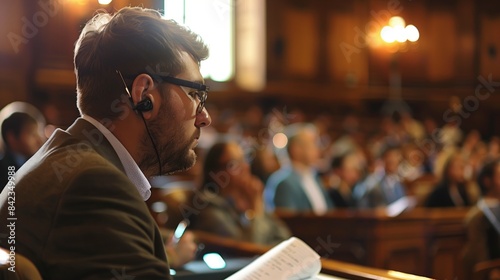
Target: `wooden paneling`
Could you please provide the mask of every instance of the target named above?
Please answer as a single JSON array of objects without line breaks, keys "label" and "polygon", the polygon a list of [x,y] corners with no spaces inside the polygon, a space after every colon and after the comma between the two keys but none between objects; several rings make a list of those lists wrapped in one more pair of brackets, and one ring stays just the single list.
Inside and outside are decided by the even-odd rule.
[{"label": "wooden paneling", "polygon": [[456,15],[459,20],[457,22],[457,41],[455,81],[456,85],[460,85],[473,83],[476,72],[477,74],[476,61],[476,24],[475,24],[477,12],[474,1],[464,0],[457,1]]},{"label": "wooden paneling", "polygon": [[0,54],[9,55],[16,55],[20,51],[21,51],[25,44],[23,42],[22,38],[24,38],[22,31],[23,22],[22,18],[25,16],[25,12],[23,2],[14,0],[4,0],[2,4],[2,8],[0,10],[0,33],[2,36],[2,40],[0,40]]},{"label": "wooden paneling", "polygon": [[[460,263],[461,250],[465,240],[465,232],[463,221],[468,209],[414,209],[397,217],[388,217],[383,210],[354,211],[336,210],[325,215],[278,213],[292,231],[294,235],[302,239],[324,257],[385,269],[391,269],[441,279],[462,279]],[[321,244],[339,244],[329,254],[325,254],[328,248]]]},{"label": "wooden paneling", "polygon": [[25,5],[22,1],[11,0],[7,0],[2,2],[0,10],[0,35],[2,39],[0,42],[0,109],[11,102],[16,101],[27,101],[29,89],[28,76],[31,56],[31,52],[27,45],[30,38],[26,38],[23,32],[23,19],[28,16]]},{"label": "wooden paneling", "polygon": [[[209,98],[225,107],[227,98],[246,98],[249,104],[262,97],[273,98],[282,103],[329,111],[338,116],[354,107],[370,116],[379,114],[378,107],[388,96],[388,84],[391,60],[396,60],[402,81],[402,98],[416,111],[426,115],[433,115],[440,122],[444,121],[442,115],[448,108],[447,99],[451,96],[457,96],[462,100],[474,93],[476,86],[480,84],[478,76],[486,78],[492,73],[491,81],[500,81],[499,55],[500,49],[500,39],[495,35],[500,26],[500,2],[485,0],[449,0],[437,1],[357,0],[349,1],[305,0],[270,0],[266,2],[267,86],[260,92],[244,92],[231,82],[212,87],[216,93]],[[9,40],[0,40],[0,107],[13,100],[35,101],[35,92],[43,91],[52,96],[74,95],[74,80],[67,79],[67,75],[53,76],[46,80],[40,81],[41,73],[61,70],[71,72],[74,43],[82,26],[93,14],[98,7],[112,11],[128,5],[162,8],[162,0],[114,0],[110,6],[99,6],[95,0],[63,0],[56,15],[48,17],[47,23],[39,27],[37,35],[20,45],[21,53],[15,54]],[[416,25],[420,31],[420,40],[415,44],[408,44],[406,51],[391,55],[391,48],[381,43],[377,32],[390,17],[399,14],[410,24]],[[23,24],[22,17],[32,20],[34,15],[42,10],[36,1],[4,0],[0,6],[0,35],[4,36],[9,31],[22,32]],[[496,114],[500,106],[495,93],[470,116],[462,120],[464,130],[477,127],[486,135],[497,134],[500,130],[495,124]],[[349,56],[342,50],[341,45],[348,48]],[[66,105],[76,110],[73,103]]]},{"label": "wooden paneling", "polygon": [[480,21],[480,35],[479,54],[480,74],[487,79],[491,75],[491,80],[496,81],[500,81],[500,36],[496,35],[500,29],[500,15],[495,16],[486,14],[481,16]]},{"label": "wooden paneling", "polygon": [[352,86],[359,84],[367,84],[368,80],[368,71],[367,48],[359,48],[352,44],[353,37],[353,27],[359,25],[359,21],[348,14],[340,13],[332,13],[328,21],[327,44],[328,54],[328,64],[331,81],[338,83],[345,83]]},{"label": "wooden paneling", "polygon": [[318,31],[319,25],[319,20],[313,9],[307,6],[288,6],[283,10],[284,27],[285,25],[284,36],[284,65],[283,69],[288,76],[312,79],[317,75],[318,64],[319,60],[318,52],[319,48],[319,39],[320,35]]},{"label": "wooden paneling", "polygon": [[[406,280],[410,279],[417,280],[429,280],[429,278],[419,276],[391,270],[391,271],[368,267],[322,258],[321,260],[322,268],[321,272],[328,275],[331,275],[353,280],[373,280],[377,279],[398,280]],[[268,251],[271,247],[224,238],[208,233],[197,231],[195,233],[197,241],[205,245],[205,252],[217,252],[226,257],[250,257],[263,254]]]},{"label": "wooden paneling", "polygon": [[434,82],[445,81],[449,81],[453,79],[455,72],[456,47],[457,43],[456,38],[456,28],[455,15],[450,11],[438,11],[432,12],[428,15],[428,24],[424,34],[428,35],[421,40],[427,40],[428,47],[427,72],[429,81]]}]

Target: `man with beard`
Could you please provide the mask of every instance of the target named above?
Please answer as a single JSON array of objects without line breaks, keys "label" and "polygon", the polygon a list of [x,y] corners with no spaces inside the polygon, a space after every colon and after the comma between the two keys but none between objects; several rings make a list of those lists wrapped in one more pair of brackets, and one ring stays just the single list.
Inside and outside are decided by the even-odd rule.
[{"label": "man with beard", "polygon": [[74,64],[77,81],[77,103],[81,115],[67,131],[57,130],[40,150],[18,171],[14,181],[6,186],[0,197],[0,219],[10,227],[2,226],[0,230],[0,246],[25,256],[33,262],[44,279],[113,279],[122,277],[140,279],[170,279],[164,246],[159,231],[144,202],[150,195],[150,186],[145,177],[172,173],[190,168],[197,158],[194,152],[202,127],[210,125],[211,119],[204,106],[208,91],[199,70],[199,63],[209,55],[207,48],[198,36],[172,21],[162,20],[159,13],[148,9],[127,7],[120,10],[115,15],[99,14],[86,24],[75,46]]}]

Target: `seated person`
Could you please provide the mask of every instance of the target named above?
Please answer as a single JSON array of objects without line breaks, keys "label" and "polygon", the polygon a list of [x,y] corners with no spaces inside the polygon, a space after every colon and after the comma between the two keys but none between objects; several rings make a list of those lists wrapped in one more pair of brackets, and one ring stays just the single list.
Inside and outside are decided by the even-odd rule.
[{"label": "seated person", "polygon": [[26,113],[20,112],[13,113],[2,122],[1,130],[5,148],[5,152],[2,159],[0,161],[0,192],[8,181],[8,170],[9,166],[13,166],[17,170],[42,146],[43,141],[38,131],[38,123],[33,117]]},{"label": "seated person", "polygon": [[262,144],[263,146],[255,151],[255,155],[251,163],[251,172],[257,176],[262,182],[266,182],[270,175],[274,172],[279,169],[279,162],[276,156],[273,152],[271,148],[267,147]]},{"label": "seated person", "polygon": [[494,212],[488,212],[490,208],[500,207],[500,160],[496,160],[486,164],[479,173],[477,181],[481,191],[482,197],[477,206],[473,207],[468,213],[465,221],[467,232],[467,242],[464,249],[463,258],[463,262],[465,273],[465,279],[472,279],[474,266],[480,262],[500,258],[500,241],[499,234],[487,216]]},{"label": "seated person", "polygon": [[385,207],[398,200],[406,195],[405,189],[401,181],[398,171],[402,158],[401,149],[397,146],[388,146],[382,151],[383,170],[375,172],[369,176],[358,186],[356,186],[357,191],[361,190],[358,199],[358,207],[363,208],[368,208]]},{"label": "seated person", "polygon": [[464,175],[465,169],[465,163],[460,153],[453,153],[448,159],[443,170],[442,178],[438,184],[434,188],[425,201],[425,207],[463,207],[472,205],[469,193],[468,195],[466,180]]},{"label": "seated person", "polygon": [[324,187],[317,173],[316,168],[320,158],[320,151],[318,145],[318,133],[314,126],[310,124],[297,123],[291,125],[285,129],[288,139],[286,149],[290,160],[290,164],[284,166],[270,176],[266,184],[265,193],[266,206],[269,211],[279,210],[296,211],[313,211],[319,215],[324,213],[333,208],[333,204]]},{"label": "seated person", "polygon": [[329,188],[328,192],[332,201],[337,208],[353,208],[356,206],[356,202],[353,196],[352,190],[361,177],[360,162],[357,154],[353,152],[348,152],[350,153],[333,158],[331,165],[331,174],[329,182]]},{"label": "seated person", "polygon": [[203,183],[200,190],[196,193],[193,202],[193,207],[200,211],[191,217],[191,229],[200,230],[235,239],[265,245],[274,245],[292,236],[287,227],[278,219],[270,214],[265,212],[262,193],[264,184],[255,176],[251,174],[249,165],[246,161],[243,150],[236,142],[228,141],[217,143],[209,149],[206,155],[203,170]]}]

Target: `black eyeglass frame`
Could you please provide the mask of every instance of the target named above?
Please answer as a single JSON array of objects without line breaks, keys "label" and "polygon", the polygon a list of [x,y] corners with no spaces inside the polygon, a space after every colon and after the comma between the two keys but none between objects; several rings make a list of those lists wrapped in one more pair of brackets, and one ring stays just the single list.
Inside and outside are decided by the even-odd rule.
[{"label": "black eyeglass frame", "polygon": [[[198,90],[195,93],[200,101],[196,109],[196,113],[199,114],[202,112],[205,107],[205,103],[207,99],[209,90],[210,90],[209,86],[203,84],[182,79],[171,76],[161,75],[149,73],[144,73],[151,76],[158,82],[165,82],[176,85],[190,88]],[[116,70],[125,85],[128,94],[128,89],[122,75],[120,71]],[[126,75],[125,77],[128,79],[135,79],[139,74],[132,76]]]},{"label": "black eyeglass frame", "polygon": [[196,109],[196,113],[199,114],[203,111],[208,95],[210,89],[207,85],[178,78],[171,76],[167,76],[155,74],[149,74],[156,80],[159,82],[165,82],[176,85],[190,88],[198,90],[195,93],[200,101]]}]

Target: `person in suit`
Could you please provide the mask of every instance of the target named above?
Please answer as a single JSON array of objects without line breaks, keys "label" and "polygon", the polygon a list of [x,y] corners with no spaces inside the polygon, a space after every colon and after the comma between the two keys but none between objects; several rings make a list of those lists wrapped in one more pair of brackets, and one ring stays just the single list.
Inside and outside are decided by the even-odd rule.
[{"label": "person in suit", "polygon": [[[87,23],[75,45],[74,65],[77,82],[77,105],[81,115],[67,130],[56,130],[47,142],[17,171],[15,185],[7,185],[0,196],[0,217],[2,221],[15,217],[12,225],[15,229],[15,246],[8,243],[11,232],[5,225],[0,228],[1,246],[22,254],[34,263],[44,279],[111,279],[119,277],[142,279],[170,279],[165,247],[158,228],[144,201],[148,199],[151,193],[147,177],[189,169],[196,161],[195,149],[202,128],[210,124],[211,118],[203,106],[208,93],[199,70],[199,62],[207,57],[208,50],[197,35],[172,21],[162,19],[158,11],[136,7],[125,7],[114,14],[100,13]],[[15,196],[15,211],[9,211],[12,201]]]},{"label": "person in suit", "polygon": [[475,265],[481,262],[500,258],[500,242],[499,233],[495,227],[494,223],[496,222],[498,228],[500,221],[496,220],[493,222],[488,218],[488,213],[492,213],[489,209],[500,209],[500,160],[497,159],[486,164],[480,171],[477,180],[482,196],[478,204],[470,209],[465,219],[465,226],[467,233],[467,241],[464,247],[462,258],[465,273],[464,275],[466,279],[472,279]]},{"label": "person in suit", "polygon": [[382,150],[383,169],[375,172],[366,178],[361,185],[356,186],[357,197],[358,201],[357,203],[359,208],[370,208],[385,207],[398,200],[406,195],[405,189],[401,181],[398,171],[402,158],[400,147],[389,145]]},{"label": "person in suit", "polygon": [[333,158],[331,165],[331,176],[332,180],[329,180],[331,183],[328,193],[336,208],[356,208],[356,201],[353,195],[353,188],[360,180],[362,172],[361,167],[361,163],[358,156],[355,152],[350,152]]},{"label": "person in suit", "polygon": [[466,207],[472,205],[472,201],[468,192],[465,176],[465,162],[461,154],[457,152],[450,155],[444,166],[442,178],[433,189],[426,199],[424,205],[430,208],[453,207]]},{"label": "person in suit", "polygon": [[4,154],[0,162],[0,185],[2,189],[8,182],[8,173],[9,167],[17,170],[40,148],[43,143],[42,138],[38,131],[38,123],[33,117],[26,113],[22,112],[14,112],[2,122],[1,129],[5,150]]},{"label": "person in suit", "polygon": [[263,189],[263,183],[259,178],[251,173],[249,163],[247,163],[243,149],[237,142],[229,140],[216,143],[207,152],[203,170],[203,182],[195,195],[204,201],[192,206],[200,212],[196,215],[192,215],[191,228],[208,232],[240,241],[250,242],[265,245],[274,245],[290,237],[291,233],[285,224],[275,216],[265,211],[262,193]]},{"label": "person in suit", "polygon": [[316,166],[320,157],[318,143],[318,135],[314,125],[305,123],[296,123],[289,126],[285,129],[288,140],[286,148],[291,163],[282,167],[271,175],[266,184],[264,193],[266,206],[269,211],[279,210],[292,211],[313,211],[317,214],[323,214],[334,207],[334,206],[323,185],[316,170]]}]

